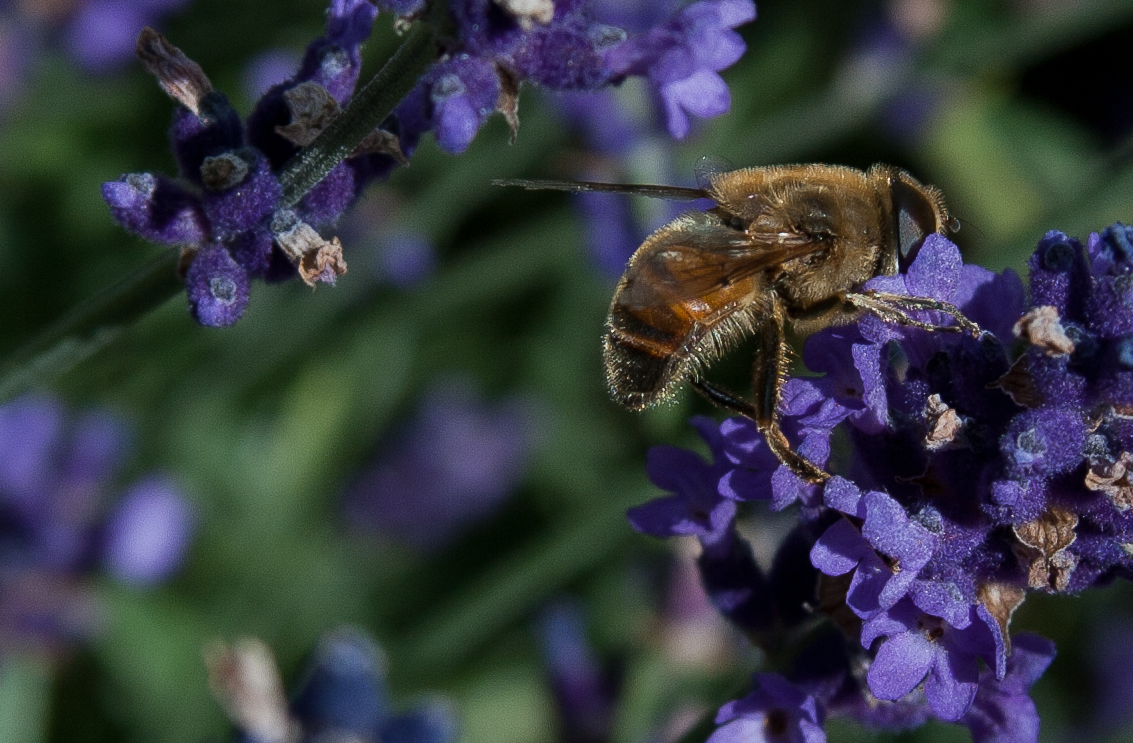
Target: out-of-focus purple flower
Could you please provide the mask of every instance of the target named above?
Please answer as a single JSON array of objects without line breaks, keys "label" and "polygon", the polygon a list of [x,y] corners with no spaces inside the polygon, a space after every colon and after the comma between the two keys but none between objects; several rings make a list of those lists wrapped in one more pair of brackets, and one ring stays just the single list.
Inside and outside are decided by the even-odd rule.
[{"label": "out-of-focus purple flower", "polygon": [[408,287],[416,284],[432,275],[436,266],[436,253],[432,242],[420,234],[407,231],[385,235],[377,259],[377,272],[379,279],[385,279],[399,287]]},{"label": "out-of-focus purple flower", "polygon": [[157,26],[166,17],[187,5],[192,0],[62,0],[45,9],[34,3],[13,4],[15,8],[1,10],[0,25],[11,22],[20,26],[26,41],[33,41],[25,49],[29,59],[35,55],[35,46],[58,43],[79,67],[90,73],[103,74],[119,70],[133,59],[137,34],[144,26]]},{"label": "out-of-focus purple flower", "polygon": [[185,501],[176,485],[166,477],[152,477],[135,484],[126,492],[110,516],[105,535],[104,562],[108,571],[124,583],[143,586],[156,584],[169,578],[181,566],[193,534],[194,518],[190,505]]},{"label": "out-of-focus purple flower", "polygon": [[38,34],[31,27],[9,13],[0,12],[0,111],[6,109],[21,93],[24,88],[26,79],[36,53]]},{"label": "out-of-focus purple flower", "polygon": [[1093,677],[1093,682],[1090,696],[1092,711],[1089,718],[1096,737],[1104,737],[1114,731],[1128,727],[1133,720],[1133,624],[1127,616],[1116,617],[1108,616],[1099,619],[1088,635],[1088,661]]},{"label": "out-of-focus purple flower", "polygon": [[100,410],[72,415],[54,398],[27,396],[0,406],[0,656],[22,648],[48,648],[80,638],[91,631],[94,618],[91,588],[86,583],[99,561],[127,583],[152,583],[168,577],[182,562],[190,537],[188,524],[175,514],[187,514],[188,506],[174,484],[168,480],[144,480],[131,486],[116,506],[112,481],[129,448],[129,433],[121,421]]},{"label": "out-of-focus purple flower", "polygon": [[435,549],[475,522],[486,517],[512,494],[521,481],[536,440],[534,403],[516,398],[493,404],[485,403],[466,382],[452,381],[436,385],[425,397],[412,421],[375,465],[359,477],[346,494],[346,514],[351,523],[381,531],[396,540],[421,549]]},{"label": "out-of-focus purple flower", "polygon": [[597,743],[608,740],[611,733],[619,685],[618,675],[603,667],[586,637],[586,628],[581,608],[576,602],[560,601],[543,610],[539,623],[539,637],[546,670],[556,702],[560,731],[559,740],[577,743]]},{"label": "out-of-focus purple flower", "polygon": [[716,716],[717,729],[708,739],[708,743],[824,743],[826,739],[824,728],[825,714],[821,705],[815,698],[777,674],[761,673],[754,676],[756,689],[746,697],[725,704]]},{"label": "out-of-focus purple flower", "polygon": [[432,241],[425,234],[414,228],[400,223],[398,205],[386,193],[376,190],[370,192],[353,206],[339,227],[339,233],[344,241],[363,249],[367,256],[362,269],[376,282],[400,288],[409,288],[431,277],[435,272],[438,258]]},{"label": "out-of-focus purple flower", "polygon": [[458,722],[452,706],[444,699],[430,699],[403,713],[391,713],[385,678],[384,657],[370,638],[354,628],[340,628],[324,635],[300,679],[292,702],[288,706],[279,672],[267,647],[258,640],[245,639],[231,646],[218,644],[209,648],[206,656],[212,690],[239,732],[243,743],[286,740],[307,743],[331,740],[387,741],[391,743],[451,743],[458,735]]},{"label": "out-of-focus purple flower", "polygon": [[611,277],[620,276],[625,270],[627,262],[644,238],[637,228],[628,199],[599,193],[579,193],[574,198],[587,230],[586,241],[593,259],[602,273]]}]

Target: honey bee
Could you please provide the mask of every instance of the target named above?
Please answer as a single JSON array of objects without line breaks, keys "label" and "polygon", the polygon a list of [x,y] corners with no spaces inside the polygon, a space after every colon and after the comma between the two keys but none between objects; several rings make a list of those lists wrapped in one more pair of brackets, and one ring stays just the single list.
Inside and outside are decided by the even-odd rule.
[{"label": "honey bee", "polygon": [[[670,399],[685,380],[715,405],[752,419],[779,460],[802,479],[818,483],[830,475],[794,451],[780,428],[778,411],[790,348],[786,338],[787,326],[803,337],[831,325],[850,323],[868,311],[889,322],[935,331],[980,333],[979,328],[953,305],[933,299],[862,290],[862,285],[876,276],[893,274],[909,265],[927,235],[957,230],[938,188],[922,184],[904,170],[879,163],[865,172],[845,166],[809,164],[698,171],[700,188],[587,182],[508,180],[495,183],[535,189],[616,192],[672,199],[712,199],[714,208],[686,213],[652,233],[632,256],[614,294],[602,339],[606,377],[612,399],[636,411]],[[750,402],[704,379],[706,366],[749,335],[757,341]],[[935,325],[915,319],[910,311],[933,310],[953,317],[955,325]]]}]

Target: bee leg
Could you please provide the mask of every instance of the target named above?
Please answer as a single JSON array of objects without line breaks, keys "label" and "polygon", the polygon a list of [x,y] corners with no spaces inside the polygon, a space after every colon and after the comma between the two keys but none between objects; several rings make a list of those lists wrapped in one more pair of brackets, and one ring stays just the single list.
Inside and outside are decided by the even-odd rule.
[{"label": "bee leg", "polygon": [[764,323],[758,332],[759,346],[753,373],[754,404],[739,398],[734,394],[703,379],[693,380],[692,384],[697,391],[712,403],[726,410],[752,419],[779,461],[799,477],[809,482],[817,483],[829,479],[829,474],[794,451],[779,425],[778,410],[785,373],[788,348],[785,343],[784,332],[785,315],[780,302],[775,302],[771,319]]},{"label": "bee leg", "polygon": [[753,404],[739,397],[727,390],[702,379],[695,379],[691,383],[695,390],[711,403],[729,412],[746,417],[756,422],[758,414]]},{"label": "bee leg", "polygon": [[[871,291],[859,293],[846,293],[845,298],[850,304],[873,313],[885,321],[931,331],[946,332],[968,332],[978,339],[981,332],[979,326],[968,318],[953,304],[925,297],[918,297]],[[916,310],[938,311],[952,316],[957,324],[952,326],[935,325],[916,320],[908,313]]]}]

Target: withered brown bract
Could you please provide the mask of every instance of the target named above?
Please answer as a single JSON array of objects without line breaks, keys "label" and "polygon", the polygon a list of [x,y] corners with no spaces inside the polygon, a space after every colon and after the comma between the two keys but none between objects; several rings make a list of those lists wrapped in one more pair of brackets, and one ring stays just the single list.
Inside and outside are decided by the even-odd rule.
[{"label": "withered brown bract", "polygon": [[[926,235],[955,229],[939,189],[921,184],[902,169],[878,164],[866,172],[843,166],[813,164],[758,167],[705,174],[701,189],[587,182],[507,180],[496,183],[536,189],[620,192],[675,199],[711,198],[717,205],[709,211],[686,213],[651,234],[632,256],[613,296],[603,341],[607,382],[613,399],[634,411],[669,399],[685,379],[716,405],[754,419],[776,457],[802,478],[818,482],[829,475],[793,451],[779,427],[777,411],[786,370],[786,325],[805,335],[833,324],[849,323],[867,310],[888,321],[932,330],[979,333],[978,327],[951,305],[932,299],[860,290],[874,276],[894,273],[911,261]],[[748,402],[702,378],[702,370],[748,334],[756,337],[758,349],[753,371],[753,402]],[[936,310],[952,315],[957,325],[937,326],[918,321],[908,314],[913,310]]]}]

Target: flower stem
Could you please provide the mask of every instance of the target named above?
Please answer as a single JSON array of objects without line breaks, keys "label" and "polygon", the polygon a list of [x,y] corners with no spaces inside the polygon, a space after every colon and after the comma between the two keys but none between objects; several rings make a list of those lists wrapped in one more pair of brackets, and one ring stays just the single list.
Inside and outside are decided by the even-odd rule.
[{"label": "flower stem", "polygon": [[161,255],[100,294],[83,302],[13,353],[0,364],[0,403],[38,384],[42,384],[67,371],[111,342],[133,323],[175,296],[183,288],[176,270],[178,256],[171,251]]},{"label": "flower stem", "polygon": [[418,23],[410,30],[399,48],[373,79],[355,93],[350,104],[318,137],[287,165],[280,177],[283,188],[282,207],[293,207],[340,162],[348,156],[364,138],[380,125],[412,89],[426,69],[437,57],[436,33],[429,23]]},{"label": "flower stem", "polygon": [[[57,321],[43,329],[30,341],[0,361],[0,403],[36,385],[48,382],[105,347],[131,325],[178,294],[184,288],[176,270],[178,255],[171,251],[135,270],[132,274],[76,307]],[[372,80],[356,93],[349,105],[327,129],[284,169],[281,177],[284,188],[284,206],[294,206],[391,113],[417,82],[437,54],[436,32],[429,23],[417,23],[407,34],[402,44]]]}]

